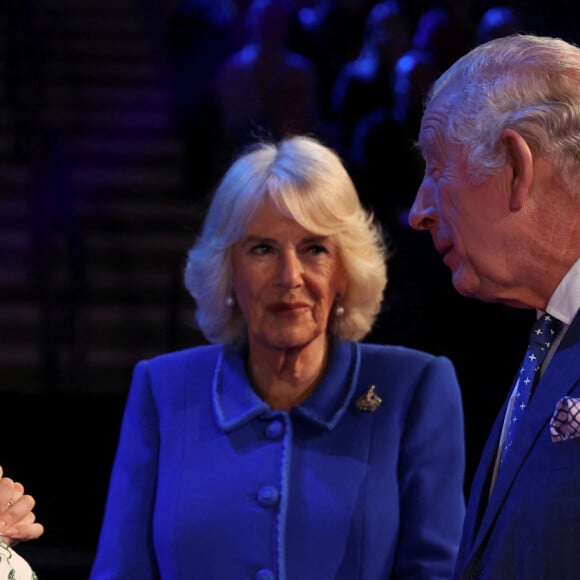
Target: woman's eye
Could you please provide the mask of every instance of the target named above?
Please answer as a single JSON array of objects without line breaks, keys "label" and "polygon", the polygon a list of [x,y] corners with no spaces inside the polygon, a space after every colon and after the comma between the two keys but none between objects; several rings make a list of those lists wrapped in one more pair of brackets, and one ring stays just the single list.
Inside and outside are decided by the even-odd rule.
[{"label": "woman's eye", "polygon": [[250,253],[251,253],[255,255],[264,255],[268,253],[272,250],[272,246],[270,244],[262,243],[261,244],[257,244],[252,246],[250,249]]},{"label": "woman's eye", "polygon": [[325,246],[321,245],[313,245],[309,246],[308,251],[312,254],[317,255],[323,253],[327,253],[327,250]]}]

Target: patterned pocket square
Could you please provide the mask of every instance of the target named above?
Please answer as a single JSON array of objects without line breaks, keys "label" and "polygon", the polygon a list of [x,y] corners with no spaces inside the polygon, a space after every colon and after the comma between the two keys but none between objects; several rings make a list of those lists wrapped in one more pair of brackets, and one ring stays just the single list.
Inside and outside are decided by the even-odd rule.
[{"label": "patterned pocket square", "polygon": [[580,399],[566,396],[561,399],[557,403],[552,417],[550,423],[550,431],[552,442],[561,442],[570,439],[580,437]]}]

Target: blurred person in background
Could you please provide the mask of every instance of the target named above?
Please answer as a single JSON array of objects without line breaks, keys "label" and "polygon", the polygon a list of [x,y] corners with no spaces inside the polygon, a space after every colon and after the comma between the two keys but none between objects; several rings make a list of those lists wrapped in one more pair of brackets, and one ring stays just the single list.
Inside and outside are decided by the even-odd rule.
[{"label": "blurred person in background", "polygon": [[482,44],[490,40],[504,36],[517,33],[524,32],[524,25],[520,14],[512,7],[505,5],[491,6],[482,14],[477,23],[476,34],[476,44]]},{"label": "blurred person in background", "polygon": [[225,58],[218,68],[213,86],[212,96],[217,107],[218,121],[213,131],[218,134],[216,156],[220,173],[245,146],[257,138],[280,138],[287,133],[306,133],[314,131],[318,118],[318,92],[316,72],[313,62],[306,57],[291,50],[288,43],[288,39],[294,15],[291,0],[252,0],[245,17],[247,37],[242,48]]},{"label": "blurred person in background", "polygon": [[339,72],[331,93],[332,120],[340,126],[340,150],[344,153],[348,152],[353,129],[359,119],[371,111],[381,107],[386,107],[392,104],[392,96],[393,70],[398,59],[410,46],[410,26],[402,4],[396,0],[386,0],[375,5],[367,18],[363,43],[357,58],[345,64]]}]

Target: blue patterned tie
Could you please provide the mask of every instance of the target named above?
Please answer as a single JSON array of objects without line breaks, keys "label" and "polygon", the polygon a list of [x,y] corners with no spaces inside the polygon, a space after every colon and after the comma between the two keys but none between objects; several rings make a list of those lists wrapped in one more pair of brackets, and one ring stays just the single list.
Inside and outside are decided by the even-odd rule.
[{"label": "blue patterned tie", "polygon": [[551,344],[562,326],[561,322],[548,314],[544,314],[535,322],[530,335],[528,348],[519,371],[519,379],[503,454],[501,459],[502,463],[511,445],[520,420],[526,408],[532,392],[540,377],[540,370]]}]

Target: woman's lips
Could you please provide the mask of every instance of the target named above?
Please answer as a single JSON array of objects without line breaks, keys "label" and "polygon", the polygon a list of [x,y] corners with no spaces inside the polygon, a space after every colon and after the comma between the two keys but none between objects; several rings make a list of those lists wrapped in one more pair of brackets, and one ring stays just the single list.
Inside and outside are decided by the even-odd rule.
[{"label": "woman's lips", "polygon": [[308,306],[306,303],[298,302],[292,303],[275,303],[269,306],[269,310],[273,313],[278,314],[298,314],[308,308]]}]

